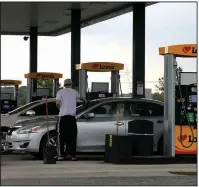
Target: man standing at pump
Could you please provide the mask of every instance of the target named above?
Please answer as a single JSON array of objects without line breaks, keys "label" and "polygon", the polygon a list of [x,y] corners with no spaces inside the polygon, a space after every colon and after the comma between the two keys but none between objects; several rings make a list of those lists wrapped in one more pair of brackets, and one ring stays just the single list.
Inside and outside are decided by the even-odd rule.
[{"label": "man standing at pump", "polygon": [[81,100],[85,103],[87,101],[82,98],[81,98],[79,93],[76,90],[72,89],[72,80],[70,79],[65,79],[64,82],[64,88],[58,91],[56,97],[56,104],[59,109],[60,109],[58,122],[57,123],[57,131],[58,135],[57,140],[58,160],[62,160],[66,159],[67,154],[65,153],[64,146],[66,143],[67,152],[69,156],[70,154],[70,159],[74,161],[76,160],[76,154],[77,134],[76,113],[76,106],[77,100]]}]

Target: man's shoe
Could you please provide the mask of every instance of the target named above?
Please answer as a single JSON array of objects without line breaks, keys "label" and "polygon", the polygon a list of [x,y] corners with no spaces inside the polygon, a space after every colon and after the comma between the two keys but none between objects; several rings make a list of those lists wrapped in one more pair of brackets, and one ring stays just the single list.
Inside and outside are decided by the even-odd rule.
[{"label": "man's shoe", "polygon": [[58,156],[57,161],[63,161],[64,159],[64,157],[59,157]]},{"label": "man's shoe", "polygon": [[71,160],[72,161],[77,161],[77,158],[76,157],[72,157]]},{"label": "man's shoe", "polygon": [[69,155],[68,155],[63,158],[66,160],[71,160],[71,156]]}]

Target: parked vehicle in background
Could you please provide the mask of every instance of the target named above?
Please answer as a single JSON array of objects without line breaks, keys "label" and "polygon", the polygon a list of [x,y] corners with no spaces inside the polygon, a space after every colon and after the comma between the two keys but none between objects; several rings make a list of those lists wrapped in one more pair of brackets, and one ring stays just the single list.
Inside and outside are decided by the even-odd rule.
[{"label": "parked vehicle in background", "polygon": [[[120,112],[119,115],[119,134],[128,134],[128,122],[134,120],[148,120],[154,122],[154,152],[161,151],[162,143],[162,139],[164,127],[163,123],[164,109],[164,104],[161,102],[152,100],[131,98],[106,98],[91,101],[89,105],[80,105],[77,109],[77,124],[78,128],[77,147],[77,152],[86,152],[84,153],[93,152],[104,152],[105,140],[105,134],[111,134],[116,132],[116,109],[118,108]],[[47,143],[47,125],[44,121],[35,119],[34,121],[30,120],[26,121],[26,125],[17,129],[15,129],[10,133],[7,134],[7,141],[12,147],[13,150],[22,151],[28,152],[36,156],[41,158],[43,152],[43,148]],[[51,117],[48,122],[50,133],[50,144],[56,145],[56,127],[57,117]],[[20,124],[20,121],[16,126]]]}]

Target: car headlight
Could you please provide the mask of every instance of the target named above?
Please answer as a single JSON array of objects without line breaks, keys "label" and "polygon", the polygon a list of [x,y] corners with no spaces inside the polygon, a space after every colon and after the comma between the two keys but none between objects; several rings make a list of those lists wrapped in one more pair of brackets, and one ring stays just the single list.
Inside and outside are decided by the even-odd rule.
[{"label": "car headlight", "polygon": [[18,130],[17,133],[18,134],[24,134],[33,133],[37,133],[41,126],[42,125],[35,125],[37,126],[23,128]]}]

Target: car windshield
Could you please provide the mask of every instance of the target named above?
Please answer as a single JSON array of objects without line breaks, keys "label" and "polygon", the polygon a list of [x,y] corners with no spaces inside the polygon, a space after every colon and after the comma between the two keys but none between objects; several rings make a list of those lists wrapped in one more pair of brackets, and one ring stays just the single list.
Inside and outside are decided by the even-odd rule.
[{"label": "car windshield", "polygon": [[29,107],[38,103],[42,101],[39,100],[37,101],[35,101],[22,106],[17,108],[16,109],[11,111],[6,114],[11,115],[12,115],[22,111],[27,108],[29,108]]}]

